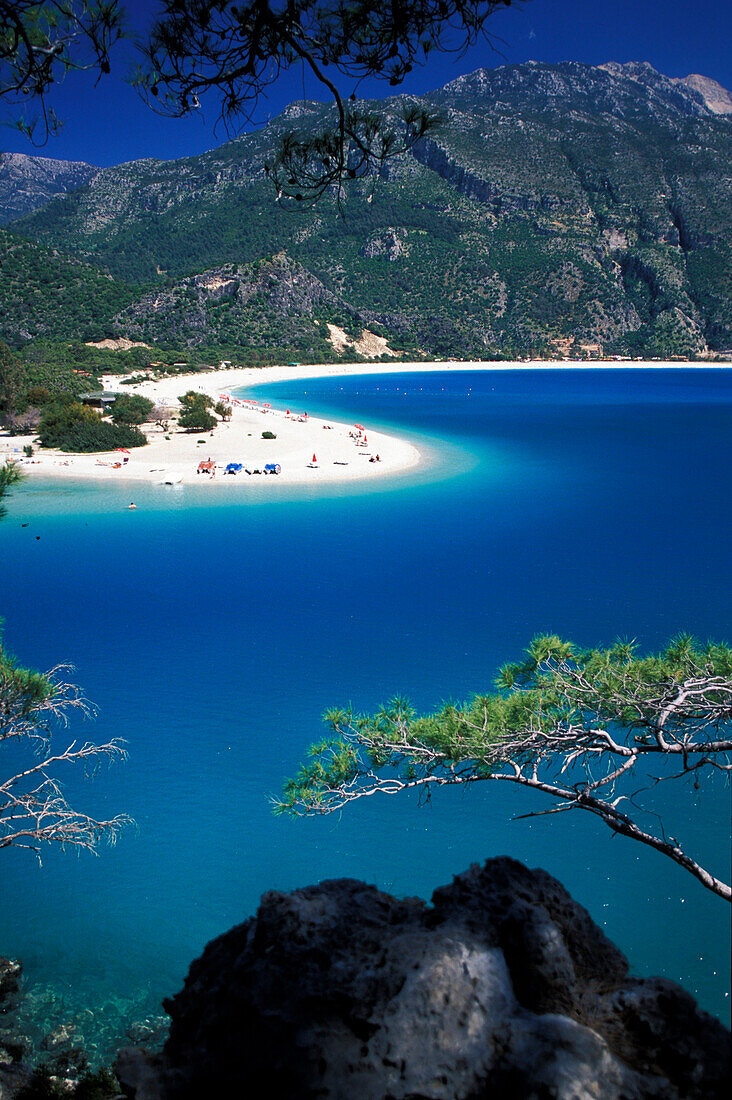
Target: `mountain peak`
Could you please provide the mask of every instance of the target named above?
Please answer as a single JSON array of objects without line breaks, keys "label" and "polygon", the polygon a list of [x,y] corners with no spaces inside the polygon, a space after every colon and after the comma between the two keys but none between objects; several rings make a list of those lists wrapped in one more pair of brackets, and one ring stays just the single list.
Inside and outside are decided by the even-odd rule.
[{"label": "mountain peak", "polygon": [[16,219],[45,205],[57,196],[86,185],[98,174],[99,169],[84,162],[59,160],[17,153],[0,153],[0,224]]},{"label": "mountain peak", "polygon": [[701,95],[710,111],[715,114],[732,114],[732,96],[724,87],[714,80],[699,74],[691,74],[679,81]]},{"label": "mountain peak", "polygon": [[611,61],[598,66],[572,61],[553,63],[530,61],[524,63],[479,70],[458,78],[431,95],[436,100],[469,109],[471,99],[480,110],[490,103],[498,111],[509,109],[509,113],[524,109],[557,111],[564,114],[568,111],[589,115],[666,124],[692,118],[705,118],[732,110],[732,101],[724,89],[703,77],[690,77],[682,80],[666,77],[645,60],[620,63]]}]

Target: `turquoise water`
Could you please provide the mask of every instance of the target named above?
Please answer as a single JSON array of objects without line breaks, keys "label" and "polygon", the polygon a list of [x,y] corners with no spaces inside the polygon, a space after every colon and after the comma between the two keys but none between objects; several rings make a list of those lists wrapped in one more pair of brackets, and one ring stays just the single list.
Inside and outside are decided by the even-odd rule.
[{"label": "turquoise water", "polygon": [[[558,876],[629,956],[637,974],[664,974],[683,984],[713,1013],[729,1018],[729,908],[660,856],[611,835],[590,818],[511,820],[545,803],[517,790],[443,791],[424,807],[408,797],[357,804],[340,817],[292,821],[273,817],[268,801],[320,732],[319,714],[332,703],[371,708],[398,692],[425,709],[489,686],[499,665],[518,656],[535,632],[554,631],[588,645],[634,636],[645,649],[660,646],[679,629],[729,641],[732,604],[729,576],[732,371],[505,372],[374,376],[271,385],[259,393],[272,403],[400,430],[426,443],[431,463],[415,473],[356,489],[237,485],[235,493],[135,488],[136,512],[127,511],[128,488],[29,485],[14,495],[0,531],[5,577],[0,604],[8,647],[35,668],[68,660],[101,716],[80,735],[128,738],[130,761],[87,784],[69,776],[68,794],[95,814],[130,812],[139,827],[98,857],[47,852],[41,869],[25,852],[3,852],[1,953],[22,956],[38,1015],[54,1020],[70,1018],[103,1053],[133,1020],[156,1014],[207,940],[253,913],[261,893],[340,876],[360,876],[394,893],[426,895],[471,863],[504,852]],[[694,798],[683,788],[658,806],[691,850],[725,876],[729,860],[729,792],[721,781]]]}]

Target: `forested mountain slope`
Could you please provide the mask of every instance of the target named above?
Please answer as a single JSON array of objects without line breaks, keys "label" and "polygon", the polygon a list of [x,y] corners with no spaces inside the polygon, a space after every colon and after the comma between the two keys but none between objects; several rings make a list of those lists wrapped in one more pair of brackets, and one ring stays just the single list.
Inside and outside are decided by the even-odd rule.
[{"label": "forested mountain slope", "polygon": [[39,337],[47,339],[79,336],[85,339],[102,339],[109,330],[111,319],[133,299],[134,292],[88,263],[74,260],[58,251],[35,245],[21,237],[0,228],[0,340],[19,345]]},{"label": "forested mountain slope", "polygon": [[[475,72],[418,101],[443,116],[440,129],[391,164],[382,179],[352,184],[341,219],[331,197],[312,209],[283,210],[262,170],[279,132],[319,123],[329,109],[311,102],[293,105],[267,128],[199,156],[172,162],[147,160],[100,170],[82,187],[12,225],[13,231],[99,265],[119,279],[153,288],[109,320],[109,333],[132,334],[176,346],[276,347],[281,344],[315,355],[328,321],[350,328],[375,327],[404,352],[464,356],[557,352],[570,339],[608,353],[691,356],[732,349],[732,124],[726,91],[701,76],[672,81],[644,65],[525,64]],[[384,109],[398,111],[403,101],[395,96]]]}]

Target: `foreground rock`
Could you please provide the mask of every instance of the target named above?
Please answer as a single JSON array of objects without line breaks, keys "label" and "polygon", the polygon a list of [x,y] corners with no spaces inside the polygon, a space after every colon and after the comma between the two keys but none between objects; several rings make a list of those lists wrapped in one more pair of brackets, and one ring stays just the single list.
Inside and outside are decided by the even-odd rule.
[{"label": "foreground rock", "polygon": [[726,1096],[730,1061],[729,1033],[678,986],[661,979],[629,978],[627,960],[554,878],[503,857],[472,868],[434,893],[432,907],[417,899],[398,900],[360,882],[340,880],[286,894],[265,894],[257,916],[210,943],[191,969],[182,991],[165,1005],[173,1021],[161,1064],[151,1058],[148,1073],[137,1058],[125,1084],[129,1095],[151,1097],[181,1100],[195,1097],[260,1095],[371,1100],[454,1100],[483,1097],[501,1100],[520,1098],[705,1098]]}]

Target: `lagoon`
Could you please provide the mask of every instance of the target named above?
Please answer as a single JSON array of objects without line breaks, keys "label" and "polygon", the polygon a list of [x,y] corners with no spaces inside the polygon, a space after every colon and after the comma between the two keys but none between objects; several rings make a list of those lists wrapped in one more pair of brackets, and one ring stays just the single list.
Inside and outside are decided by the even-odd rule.
[{"label": "lagoon", "polygon": [[[630,637],[652,650],[683,629],[705,639],[730,640],[732,370],[564,370],[372,375],[278,383],[250,392],[273,403],[411,436],[429,460],[416,471],[358,486],[245,486],[232,494],[136,487],[137,511],[127,512],[129,490],[115,486],[31,483],[13,495],[0,532],[6,577],[0,602],[7,646],[33,668],[73,661],[76,680],[101,710],[96,724],[73,732],[99,739],[127,737],[131,759],[87,785],[70,778],[69,793],[95,813],[129,812],[139,827],[98,857],[47,852],[40,868],[26,852],[5,852],[0,953],[22,957],[38,1014],[55,1021],[72,1016],[103,1055],[131,1021],[156,1013],[207,940],[252,914],[264,889],[288,889],[332,877],[362,877],[391,892],[425,896],[474,861],[505,853],[557,875],[629,957],[637,974],[665,974],[688,988],[710,1012],[729,1019],[729,910],[665,858],[611,835],[591,818],[512,820],[540,804],[513,790],[442,791],[421,808],[413,798],[370,800],[339,817],[293,821],[273,818],[268,799],[298,765],[327,705],[349,702],[366,710],[400,692],[424,709],[490,686],[500,664],[517,657],[536,632],[551,631],[592,646]],[[663,808],[692,850],[725,874],[729,850],[729,790],[720,784]]]}]

